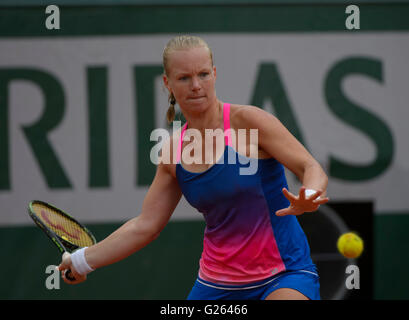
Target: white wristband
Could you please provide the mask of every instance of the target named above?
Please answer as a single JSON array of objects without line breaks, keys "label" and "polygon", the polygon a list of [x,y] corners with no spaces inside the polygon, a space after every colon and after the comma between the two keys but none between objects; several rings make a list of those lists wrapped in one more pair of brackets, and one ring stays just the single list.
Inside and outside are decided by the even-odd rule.
[{"label": "white wristband", "polygon": [[[318,190],[310,189],[306,189],[305,192],[305,197],[308,197],[316,193],[317,191]],[[316,198],[319,199],[320,199],[320,197]]]},{"label": "white wristband", "polygon": [[74,268],[80,275],[85,275],[95,270],[89,266],[86,260],[85,255],[85,249],[88,247],[86,247],[79,249],[71,254],[71,261]]}]

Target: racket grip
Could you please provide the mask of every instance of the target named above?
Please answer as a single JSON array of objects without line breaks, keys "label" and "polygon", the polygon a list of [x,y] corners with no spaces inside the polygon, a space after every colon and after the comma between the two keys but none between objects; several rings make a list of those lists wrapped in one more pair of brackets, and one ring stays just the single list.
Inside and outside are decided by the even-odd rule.
[{"label": "racket grip", "polygon": [[65,276],[68,280],[73,281],[75,281],[76,280],[72,273],[70,269],[69,269],[65,271]]}]

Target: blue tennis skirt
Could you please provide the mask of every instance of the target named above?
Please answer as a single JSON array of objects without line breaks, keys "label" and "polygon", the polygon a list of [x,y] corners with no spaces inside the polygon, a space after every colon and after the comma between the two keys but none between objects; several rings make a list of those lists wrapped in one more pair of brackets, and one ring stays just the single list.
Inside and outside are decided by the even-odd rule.
[{"label": "blue tennis skirt", "polygon": [[320,300],[320,292],[319,277],[317,273],[307,270],[299,270],[295,271],[286,271],[258,282],[239,286],[233,285],[226,285],[216,284],[202,279],[198,277],[191,291],[188,296],[187,300],[263,300],[272,292],[281,288],[288,288],[296,290],[300,292],[311,300]]}]

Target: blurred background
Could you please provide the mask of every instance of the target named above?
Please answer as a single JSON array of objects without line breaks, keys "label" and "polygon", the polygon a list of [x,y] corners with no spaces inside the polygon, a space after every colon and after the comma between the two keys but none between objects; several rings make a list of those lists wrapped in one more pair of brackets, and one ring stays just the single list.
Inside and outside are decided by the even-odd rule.
[{"label": "blurred background", "polygon": [[[46,201],[70,213],[88,226],[100,241],[127,220],[139,214],[144,196],[153,178],[155,167],[150,160],[150,150],[158,142],[149,140],[154,128],[173,129],[166,124],[167,94],[162,83],[162,50],[170,38],[179,34],[200,35],[212,48],[218,76],[216,86],[218,97],[225,102],[255,105],[276,115],[324,167],[329,177],[328,194],[332,201],[314,214],[300,216],[300,220],[309,239],[313,258],[320,270],[322,299],[409,299],[409,285],[409,198],[406,193],[409,183],[409,62],[409,1],[354,1],[352,8],[349,1],[265,0],[250,1],[234,0],[215,1],[211,0],[56,0],[51,2],[38,0],[3,0],[0,4],[0,244],[2,253],[0,273],[4,275],[0,288],[0,299],[185,299],[196,277],[202,247],[204,224],[202,217],[182,199],[170,222],[157,240],[128,259],[90,274],[86,283],[70,287],[61,281],[58,289],[46,289],[47,266],[60,264],[59,252],[30,219],[27,213],[28,201],[35,199]],[[337,252],[336,241],[339,235],[350,230],[358,232],[365,242],[365,252],[357,259],[345,259]],[[360,289],[348,289],[345,285],[348,265],[359,266]],[[297,189],[300,183],[287,171],[290,188]]]}]

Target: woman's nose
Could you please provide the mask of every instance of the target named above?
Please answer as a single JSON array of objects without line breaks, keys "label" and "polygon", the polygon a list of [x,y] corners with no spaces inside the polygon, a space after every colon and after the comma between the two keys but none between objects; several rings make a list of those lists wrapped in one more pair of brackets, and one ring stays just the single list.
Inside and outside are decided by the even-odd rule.
[{"label": "woman's nose", "polygon": [[193,77],[192,80],[192,89],[195,90],[200,89],[200,82],[198,78],[197,77]]}]

